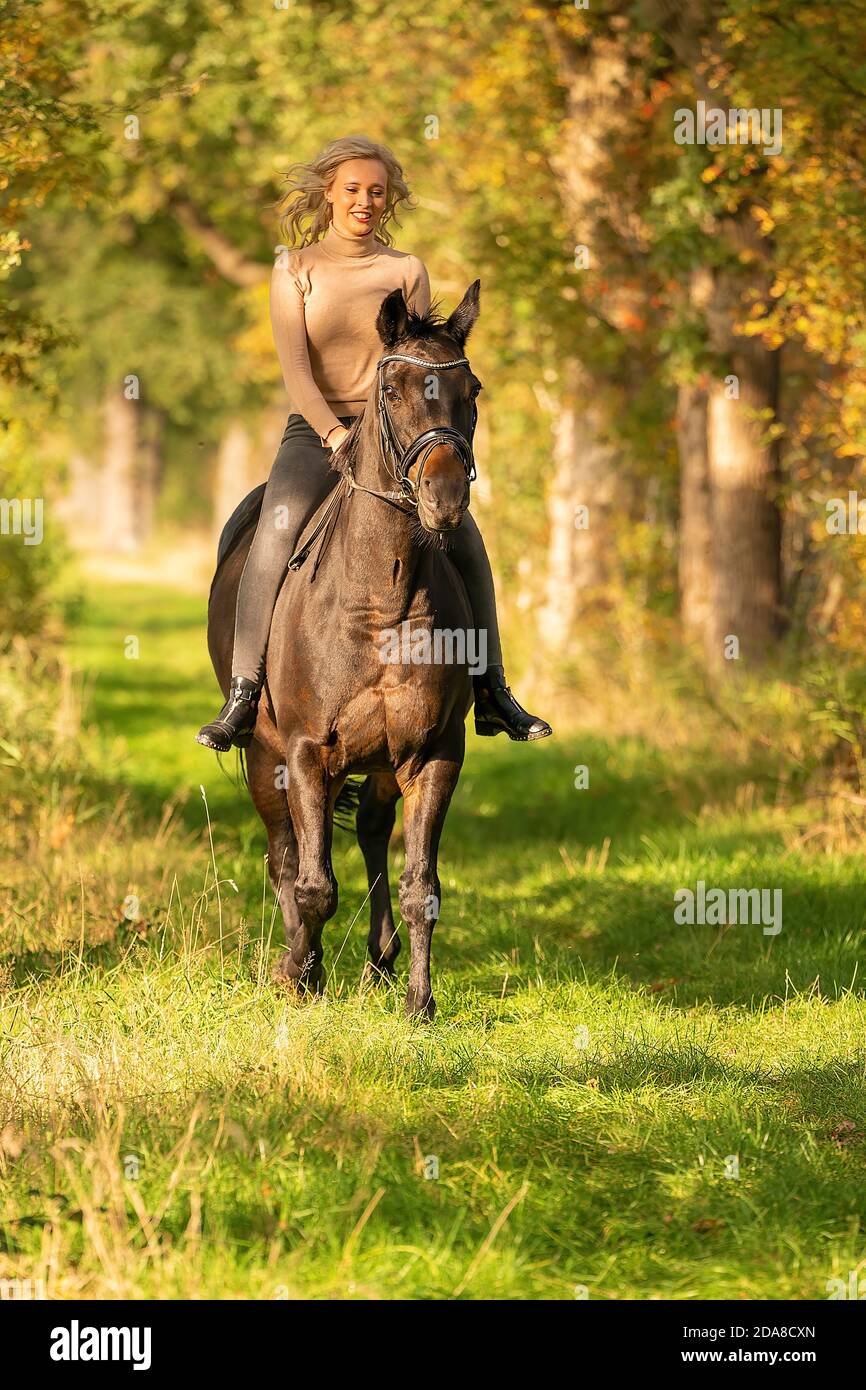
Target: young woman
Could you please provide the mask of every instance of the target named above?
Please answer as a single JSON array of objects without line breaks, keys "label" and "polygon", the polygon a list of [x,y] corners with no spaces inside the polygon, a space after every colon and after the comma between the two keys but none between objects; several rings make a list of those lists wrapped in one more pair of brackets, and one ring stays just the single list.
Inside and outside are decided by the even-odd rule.
[{"label": "young woman", "polygon": [[[395,250],[386,225],[410,192],[392,151],[361,136],[334,140],[311,164],[294,166],[281,206],[287,239],[301,247],[276,264],[271,283],[271,318],[276,346],[292,409],[266,488],[261,514],[238,589],[230,696],[215,720],[201,729],[196,741],[219,752],[249,741],[264,679],[266,650],[276,597],[301,533],[334,482],[331,461],[355,417],[362,414],[376,377],[376,364],[383,350],[375,324],[384,297],[401,287],[408,308],[422,314],[430,307],[428,271],[417,257]],[[504,731],[514,740],[529,741],[550,735],[550,725],[521,709],[504,678],[492,573],[480,532],[468,511],[456,533],[450,554],[465,582],[477,630],[487,630],[487,672],[474,678],[476,731],[487,736]],[[301,223],[312,214],[307,230]]]}]

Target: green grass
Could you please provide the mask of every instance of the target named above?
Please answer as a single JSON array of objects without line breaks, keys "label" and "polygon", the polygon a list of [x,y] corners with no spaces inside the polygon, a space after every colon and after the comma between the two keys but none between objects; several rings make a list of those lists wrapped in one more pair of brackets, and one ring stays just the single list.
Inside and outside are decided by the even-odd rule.
[{"label": "green grass", "polygon": [[[579,729],[530,748],[472,738],[440,852],[444,911],[433,941],[437,1022],[414,1026],[401,1017],[403,979],[393,991],[362,993],[365,879],[359,849],[343,835],[335,852],[341,904],[326,933],[327,998],[296,1003],[267,983],[281,928],[263,880],[264,833],[246,797],[191,736],[218,703],[201,630],[203,601],[155,587],[92,589],[72,653],[86,683],[86,756],[61,725],[10,755],[5,905],[0,912],[0,1278],[43,1278],[49,1297],[573,1298],[583,1288],[591,1298],[817,1298],[864,1259],[864,1004],[857,964],[865,923],[861,857],[808,832],[813,813],[779,796],[776,769],[715,728],[677,729],[677,711],[653,735]],[[709,885],[782,887],[785,925],[776,938],[755,927],[675,926],[672,894],[702,877]],[[206,789],[220,883],[215,887],[201,783]],[[574,789],[575,765],[590,767],[589,790]],[[138,924],[122,916],[131,893],[140,901]],[[139,637],[139,659],[123,656],[128,635]],[[728,1156],[738,1156],[739,1177],[725,1176]],[[439,1177],[425,1178],[425,1161],[436,1156]]]}]

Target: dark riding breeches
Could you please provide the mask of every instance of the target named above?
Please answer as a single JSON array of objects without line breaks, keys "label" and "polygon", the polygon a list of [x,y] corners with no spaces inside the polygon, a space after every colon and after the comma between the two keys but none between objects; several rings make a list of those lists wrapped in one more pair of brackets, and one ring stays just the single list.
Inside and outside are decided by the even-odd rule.
[{"label": "dark riding breeches", "polygon": [[[237,597],[232,674],[260,684],[264,678],[265,656],[274,606],[287,566],[304,528],[339,479],[330,466],[332,454],[301,414],[290,415],[265,491],[258,525],[244,566]],[[466,511],[449,552],[463,578],[472,608],[475,627],[486,632],[488,666],[502,663],[493,577],[482,537],[471,515]],[[348,428],[354,417],[341,417],[341,423]]]}]

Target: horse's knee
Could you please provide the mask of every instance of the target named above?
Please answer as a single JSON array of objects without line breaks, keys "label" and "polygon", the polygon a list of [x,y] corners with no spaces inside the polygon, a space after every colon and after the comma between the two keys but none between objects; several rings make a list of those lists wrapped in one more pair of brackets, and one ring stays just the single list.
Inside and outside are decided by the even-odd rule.
[{"label": "horse's knee", "polygon": [[337,910],[338,890],[335,879],[326,875],[309,873],[300,875],[295,884],[295,901],[304,922],[314,921],[322,923],[331,918]]},{"label": "horse's knee", "polygon": [[428,872],[413,872],[407,869],[401,877],[399,885],[399,896],[401,911],[404,921],[411,925],[429,924],[431,930],[439,916],[440,902],[440,887],[438,878]]}]

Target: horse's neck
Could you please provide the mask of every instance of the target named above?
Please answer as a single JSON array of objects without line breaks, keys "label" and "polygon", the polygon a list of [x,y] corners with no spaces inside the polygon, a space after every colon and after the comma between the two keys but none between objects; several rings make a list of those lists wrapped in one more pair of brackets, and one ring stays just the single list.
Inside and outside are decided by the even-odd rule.
[{"label": "horse's neck", "polygon": [[397,484],[374,462],[377,453],[368,434],[367,443],[355,465],[355,480],[361,486],[352,492],[348,501],[344,533],[342,590],[343,606],[347,608],[372,609],[397,621],[406,614],[416,591],[421,553],[413,535],[416,524],[414,515],[385,500],[360,489],[368,488],[375,492],[394,493]]},{"label": "horse's neck", "polygon": [[411,539],[412,519],[389,503],[360,491],[354,491],[349,502],[344,534],[342,592],[344,608],[372,609],[397,621],[403,617],[411,604],[417,585],[420,552]]}]

